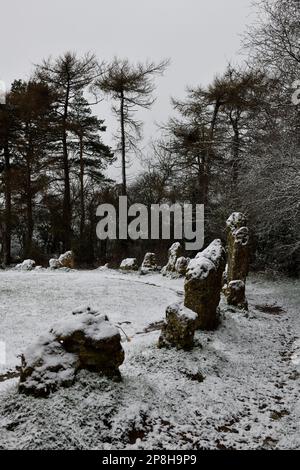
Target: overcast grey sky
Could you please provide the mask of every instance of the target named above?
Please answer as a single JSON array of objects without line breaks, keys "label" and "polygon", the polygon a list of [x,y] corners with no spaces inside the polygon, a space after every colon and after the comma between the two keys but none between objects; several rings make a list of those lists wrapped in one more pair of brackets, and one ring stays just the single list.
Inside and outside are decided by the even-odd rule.
[{"label": "overcast grey sky", "polygon": [[[101,59],[110,60],[113,56],[126,57],[133,61],[150,59],[158,61],[164,58],[171,58],[171,64],[164,76],[157,81],[156,102],[152,109],[139,115],[146,122],[144,130],[145,143],[151,136],[155,137],[156,128],[154,123],[166,121],[171,112],[170,97],[183,97],[187,85],[207,84],[217,73],[222,72],[229,61],[236,64],[242,60],[238,53],[240,48],[240,35],[244,32],[246,25],[252,21],[251,0],[81,0],[1,0],[0,55],[0,79],[9,84],[16,78],[28,78],[35,62],[39,63],[41,59],[50,55],[54,57],[68,50],[76,51],[80,54],[91,50]],[[97,110],[108,126],[107,135],[104,140],[109,143],[113,124],[108,103],[100,103]],[[131,173],[136,172],[136,165],[132,165]],[[120,170],[116,169],[114,175],[118,175]]]}]

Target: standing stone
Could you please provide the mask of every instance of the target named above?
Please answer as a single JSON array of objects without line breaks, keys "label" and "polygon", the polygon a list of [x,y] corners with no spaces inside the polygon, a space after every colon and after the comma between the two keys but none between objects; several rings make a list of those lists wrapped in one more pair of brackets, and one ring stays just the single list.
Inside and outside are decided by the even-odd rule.
[{"label": "standing stone", "polygon": [[236,281],[231,281],[226,287],[225,292],[225,296],[226,294],[228,304],[246,310],[248,310],[248,303],[245,296],[245,284],[243,281],[239,280],[234,280]]},{"label": "standing stone", "polygon": [[27,349],[22,358],[19,388],[19,392],[36,397],[45,397],[62,387],[69,387],[74,383],[78,370],[85,369],[111,378],[120,379],[119,366],[124,362],[124,355],[119,330],[109,322],[107,317],[87,307],[75,310],[71,318],[54,326],[48,335],[39,338],[35,344]]},{"label": "standing stone", "polygon": [[248,305],[245,294],[245,284],[249,269],[249,231],[247,225],[247,219],[245,215],[236,211],[228,219],[226,223],[227,233],[227,249],[228,263],[226,269],[226,283],[223,290],[227,298],[227,304],[246,309]]},{"label": "standing stone", "polygon": [[182,256],[182,248],[180,243],[176,242],[169,248],[168,253],[168,261],[167,265],[163,267],[161,273],[164,275],[172,274],[176,273],[176,263],[178,259]]},{"label": "standing stone", "polygon": [[21,263],[16,265],[15,269],[18,270],[27,271],[31,271],[35,268],[35,264],[36,264],[34,260],[28,259],[26,260],[25,260]]},{"label": "standing stone", "polygon": [[231,215],[226,222],[227,232],[227,253],[228,257],[227,280],[228,283],[234,280],[242,280],[245,284],[249,268],[249,231],[247,227],[247,219],[244,214],[236,212]]},{"label": "standing stone", "polygon": [[20,380],[18,389],[20,393],[32,396],[38,398],[42,397],[44,398],[48,397],[50,393],[57,391],[61,387],[69,387],[74,383],[76,372],[78,368],[78,359],[76,355],[71,353],[66,352],[62,345],[58,342],[53,334],[50,333],[41,337],[21,355],[21,361]]},{"label": "standing stone", "polygon": [[225,266],[225,251],[220,240],[214,240],[205,250],[197,254],[196,258],[191,260],[187,269],[185,281],[185,292],[184,305],[188,308],[197,313],[197,319],[196,323],[197,328],[204,330],[212,330],[216,328],[219,322],[219,311],[218,307],[220,300],[220,296],[222,285],[222,276]]},{"label": "standing stone", "polygon": [[49,260],[49,266],[51,270],[53,270],[62,268],[62,266],[60,262],[57,258],[53,258]]},{"label": "standing stone", "polygon": [[78,368],[102,373],[107,376],[119,376],[119,366],[124,362],[124,352],[121,345],[121,339],[119,331],[115,326],[110,323],[106,315],[101,314],[87,307],[85,311],[73,311],[73,316],[69,320],[55,326],[52,330],[56,338],[63,346],[66,351],[77,355],[79,363]]},{"label": "standing stone", "polygon": [[194,335],[196,327],[197,314],[187,308],[182,304],[176,304],[169,305],[166,310],[166,319],[161,331],[161,333],[158,344],[158,348],[167,347],[175,347],[178,349],[188,350],[192,348],[194,343]]},{"label": "standing stone", "polygon": [[138,263],[136,258],[127,258],[123,260],[122,261],[120,265],[120,269],[127,271],[137,271],[138,269]]},{"label": "standing stone", "polygon": [[157,269],[157,264],[156,257],[155,253],[146,253],[142,264],[141,271],[142,274],[145,274],[149,272],[156,271]]},{"label": "standing stone", "polygon": [[190,261],[190,258],[180,257],[179,257],[176,262],[175,266],[175,270],[178,275],[181,276],[185,276],[187,269],[187,267]]},{"label": "standing stone", "polygon": [[58,260],[62,267],[73,269],[75,264],[74,261],[74,256],[72,251],[67,251],[67,252],[61,255]]}]

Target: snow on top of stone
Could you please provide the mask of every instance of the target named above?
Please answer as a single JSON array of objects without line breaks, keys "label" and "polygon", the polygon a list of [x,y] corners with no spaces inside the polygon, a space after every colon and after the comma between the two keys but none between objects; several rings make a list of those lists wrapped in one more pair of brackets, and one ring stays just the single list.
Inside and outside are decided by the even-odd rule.
[{"label": "snow on top of stone", "polygon": [[234,280],[230,282],[229,285],[230,288],[236,290],[234,289],[238,290],[244,287],[245,285],[245,283],[241,280]]},{"label": "snow on top of stone", "polygon": [[167,312],[175,312],[177,316],[183,317],[189,320],[196,320],[198,316],[195,312],[184,306],[185,305],[181,302],[182,303],[176,303],[172,304],[167,307]]},{"label": "snow on top of stone", "polygon": [[73,258],[73,254],[72,251],[68,251],[64,253],[59,256],[59,260],[62,264],[65,260],[71,259]]},{"label": "snow on top of stone", "polygon": [[209,259],[204,257],[199,257],[191,260],[187,267],[186,278],[189,279],[206,279],[211,271],[216,269],[216,267],[214,263]]},{"label": "snow on top of stone", "polygon": [[55,341],[54,333],[49,333],[46,335],[44,335],[38,338],[36,342],[27,348],[25,352],[26,362],[27,367],[36,364],[39,360],[41,365],[37,368],[41,371],[45,370],[50,367],[54,368],[60,365],[66,368],[71,367],[74,362],[75,358],[74,354],[65,352],[61,347],[59,343]]},{"label": "snow on top of stone", "polygon": [[35,261],[30,259],[27,259],[23,261],[23,262],[16,265],[15,269],[18,270],[30,271],[30,270],[34,269],[35,263]]},{"label": "snow on top of stone", "polygon": [[216,239],[204,250],[203,251],[198,253],[195,258],[198,259],[203,257],[208,259],[212,261],[215,265],[218,265],[219,260],[224,254],[224,249],[222,243],[220,239]]},{"label": "snow on top of stone", "polygon": [[189,262],[187,269],[186,277],[189,279],[193,278],[196,279],[205,279],[212,270],[218,268],[220,260],[222,259],[225,253],[221,240],[216,239],[204,250],[196,255],[196,257]]},{"label": "snow on top of stone", "polygon": [[234,230],[238,228],[240,228],[247,225],[247,218],[244,213],[239,212],[235,212],[230,215],[226,222],[226,226],[232,230]]},{"label": "snow on top of stone", "polygon": [[123,260],[122,261],[120,266],[121,268],[124,267],[128,267],[135,266],[137,263],[137,259],[135,258],[127,258]]},{"label": "snow on top of stone", "polygon": [[172,254],[177,254],[178,251],[181,250],[181,244],[178,242],[174,242],[176,243],[173,243],[171,247],[169,248],[169,252],[170,256]]},{"label": "snow on top of stone", "polygon": [[97,313],[92,313],[91,310],[83,313],[74,315],[69,319],[57,324],[52,328],[51,332],[57,337],[65,337],[69,336],[78,331],[82,331],[84,335],[92,340],[97,341],[103,339],[109,338],[114,336],[119,335],[118,329],[110,323],[105,315]]},{"label": "snow on top of stone", "polygon": [[77,308],[72,311],[72,314],[75,315],[86,313],[95,314],[99,314],[99,312],[98,311],[93,309],[89,306],[84,305]]}]

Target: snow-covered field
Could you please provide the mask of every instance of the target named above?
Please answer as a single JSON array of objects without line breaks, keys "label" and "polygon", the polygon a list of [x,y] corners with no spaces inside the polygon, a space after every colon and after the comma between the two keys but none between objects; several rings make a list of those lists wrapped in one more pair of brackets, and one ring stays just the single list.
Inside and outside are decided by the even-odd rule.
[{"label": "snow-covered field", "polygon": [[[160,330],[147,326],[163,320],[166,305],[182,298],[183,281],[166,279],[158,274],[143,276],[108,270],[56,272],[45,271],[33,272],[0,271],[0,341],[6,341],[7,364],[0,366],[0,449],[131,449],[216,449],[300,449],[300,414],[299,389],[300,367],[300,282],[285,279],[269,280],[262,276],[251,277],[248,286],[249,314],[228,309],[222,301],[222,324],[215,333],[196,333],[196,345],[193,351],[159,350],[156,345]],[[60,390],[47,399],[35,399],[18,395],[16,387],[17,379],[12,377],[19,362],[18,355],[41,334],[48,330],[59,319],[67,318],[73,310],[82,305],[89,305],[107,314],[112,322],[122,327],[132,341],[128,342],[123,334],[126,359],[121,368],[123,382],[116,383],[87,372],[81,372],[73,388]]]}]

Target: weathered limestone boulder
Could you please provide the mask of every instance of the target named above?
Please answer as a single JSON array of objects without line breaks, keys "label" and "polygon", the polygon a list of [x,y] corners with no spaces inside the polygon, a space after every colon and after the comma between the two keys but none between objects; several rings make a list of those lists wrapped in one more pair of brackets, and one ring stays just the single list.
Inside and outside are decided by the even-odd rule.
[{"label": "weathered limestone boulder", "polygon": [[141,267],[141,273],[144,274],[145,274],[149,272],[156,271],[157,269],[157,264],[156,257],[155,253],[146,253]]},{"label": "weathered limestone boulder", "polygon": [[121,337],[118,329],[109,322],[107,316],[92,310],[88,307],[85,311],[74,313],[72,318],[56,326],[51,330],[54,334],[56,338],[63,346],[66,351],[77,355],[79,362],[79,368],[102,373],[108,376],[119,376],[119,366],[124,362],[124,352],[121,345]]},{"label": "weathered limestone boulder", "polygon": [[247,227],[247,219],[245,215],[235,211],[228,219],[226,223],[227,233],[227,255],[228,259],[227,278],[228,283],[234,280],[241,280],[245,283],[249,268],[249,231]]},{"label": "weathered limestone boulder", "polygon": [[35,261],[30,259],[26,259],[21,263],[17,264],[15,267],[16,270],[29,271],[33,270],[35,267]]},{"label": "weathered limestone boulder", "polygon": [[54,392],[61,387],[69,387],[74,383],[76,371],[78,368],[78,360],[76,355],[66,352],[62,345],[58,342],[53,334],[49,334],[40,338],[35,344],[26,350],[25,354],[21,356],[22,358],[19,388],[19,392],[27,395],[31,395],[35,397],[47,397],[50,393]]},{"label": "weathered limestone boulder", "polygon": [[122,261],[120,265],[120,269],[130,271],[130,270],[137,271],[139,267],[138,268],[138,263],[136,258],[127,258],[123,260]]},{"label": "weathered limestone boulder", "polygon": [[229,283],[226,287],[225,295],[226,295],[228,304],[246,310],[248,309],[248,303],[246,299],[245,292],[245,284],[243,281],[239,280],[234,280]]},{"label": "weathered limestone boulder", "polygon": [[222,276],[225,266],[225,251],[220,240],[215,240],[204,250],[197,254],[196,258],[191,260],[187,269],[185,281],[185,290],[184,305],[188,308],[197,313],[197,328],[204,330],[211,330],[217,327],[219,320],[219,311],[218,307],[220,300],[220,295],[222,287]]},{"label": "weathered limestone boulder", "polygon": [[178,349],[188,350],[192,348],[194,343],[194,335],[196,327],[197,314],[186,307],[182,304],[174,303],[176,304],[169,305],[166,310],[166,318],[159,338],[158,347],[175,347]]},{"label": "weathered limestone boulder", "polygon": [[61,255],[60,256],[58,260],[61,265],[61,267],[72,269],[74,269],[75,264],[74,259],[74,255],[72,251],[67,251],[67,252]]},{"label": "weathered limestone boulder", "polygon": [[187,269],[187,267],[190,261],[190,258],[187,258],[182,256],[178,258],[175,265],[175,269],[176,273],[180,276],[185,276]]},{"label": "weathered limestone boulder", "polygon": [[124,355],[119,330],[111,324],[106,316],[87,307],[75,311],[70,319],[54,326],[47,336],[39,339],[37,343],[26,351],[22,357],[19,391],[37,397],[47,397],[51,392],[55,391],[60,387],[67,387],[73,384],[78,370],[83,369],[99,373],[108,377],[120,379],[119,366],[124,362]]},{"label": "weathered limestone boulder", "polygon": [[175,273],[176,273],[176,263],[178,259],[182,256],[183,252],[180,242],[176,242],[169,248],[168,253],[168,261],[167,265],[163,267],[161,271],[162,275],[171,275]]},{"label": "weathered limestone boulder", "polygon": [[245,295],[245,285],[249,267],[249,231],[247,227],[247,219],[245,215],[236,211],[230,216],[226,222],[227,234],[227,254],[228,260],[226,268],[226,275],[224,278],[224,286],[223,291],[227,299],[228,304],[236,306],[245,309],[247,308],[247,301]]},{"label": "weathered limestone boulder", "polygon": [[62,266],[59,260],[60,259],[54,258],[53,258],[49,260],[49,265],[50,269],[52,269],[53,270],[62,268]]}]

